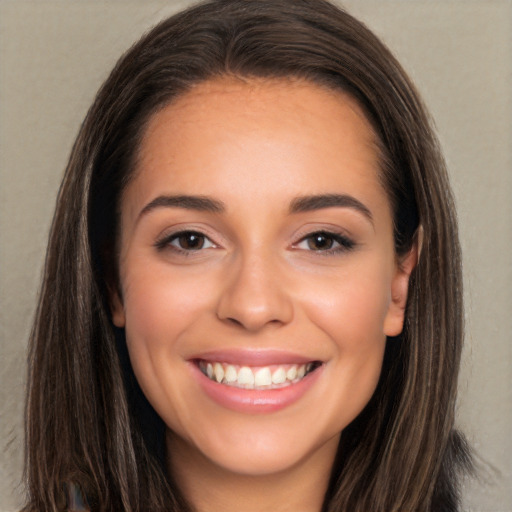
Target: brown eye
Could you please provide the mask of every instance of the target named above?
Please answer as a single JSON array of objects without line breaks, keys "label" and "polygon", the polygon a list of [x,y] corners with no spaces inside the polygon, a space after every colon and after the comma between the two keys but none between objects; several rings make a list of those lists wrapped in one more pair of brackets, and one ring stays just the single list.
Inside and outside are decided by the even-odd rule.
[{"label": "brown eye", "polygon": [[328,250],[332,248],[334,244],[334,241],[332,236],[322,233],[316,233],[307,238],[307,242],[308,248],[315,251],[319,251]]},{"label": "brown eye", "polygon": [[355,244],[352,240],[341,234],[321,231],[318,231],[310,234],[300,240],[298,244],[295,245],[295,248],[319,253],[330,254],[341,253],[353,249]]},{"label": "brown eye", "polygon": [[162,250],[167,247],[179,251],[191,252],[214,247],[216,246],[209,238],[200,232],[190,231],[182,231],[171,235],[156,243],[158,249]]},{"label": "brown eye", "polygon": [[180,248],[186,250],[197,250],[202,249],[205,243],[205,237],[200,234],[192,232],[186,232],[178,235],[171,243],[172,245],[176,245]]}]

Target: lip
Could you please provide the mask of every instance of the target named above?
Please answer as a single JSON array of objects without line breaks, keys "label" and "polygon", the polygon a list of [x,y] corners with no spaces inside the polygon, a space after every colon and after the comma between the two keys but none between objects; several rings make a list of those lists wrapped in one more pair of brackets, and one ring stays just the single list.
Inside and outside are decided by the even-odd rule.
[{"label": "lip", "polygon": [[[225,385],[215,382],[203,374],[195,362],[189,360],[189,366],[194,378],[208,397],[219,405],[233,411],[248,414],[260,414],[277,412],[299,401],[315,384],[323,372],[325,364],[321,365],[298,382],[282,388],[261,390],[253,389],[243,389]],[[266,356],[253,359],[236,360],[236,364],[257,365],[265,366]],[[220,358],[211,360],[221,361],[233,364],[233,359]],[[272,361],[273,364],[285,364],[285,361],[277,363],[275,357]],[[288,356],[286,363],[296,363],[297,359],[291,361]],[[298,362],[310,362],[312,359],[302,359]],[[204,353],[200,358],[205,359]],[[215,357],[220,354],[216,352]]]},{"label": "lip", "polygon": [[319,359],[314,357],[309,357],[284,351],[272,350],[241,350],[216,350],[198,354],[188,358],[190,361],[199,359],[212,362],[221,362],[229,364],[250,366],[254,367],[287,364],[303,364],[315,361],[319,361]]}]

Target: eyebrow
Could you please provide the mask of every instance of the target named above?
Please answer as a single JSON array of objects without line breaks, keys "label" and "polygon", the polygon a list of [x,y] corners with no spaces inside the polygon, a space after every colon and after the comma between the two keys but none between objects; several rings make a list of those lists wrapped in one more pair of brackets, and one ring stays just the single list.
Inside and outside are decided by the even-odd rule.
[{"label": "eyebrow", "polygon": [[138,218],[155,209],[164,207],[171,208],[180,208],[205,212],[217,213],[221,213],[225,211],[225,207],[224,203],[206,196],[176,195],[163,195],[157,197],[148,203],[141,211]]},{"label": "eyebrow", "polygon": [[[292,214],[300,213],[335,207],[342,207],[355,209],[364,215],[373,225],[373,216],[370,210],[361,202],[352,196],[344,194],[320,194],[318,195],[312,195],[296,197],[290,202],[289,213]],[[149,202],[140,212],[139,218],[151,211],[158,208],[183,208],[183,209],[214,213],[223,213],[226,209],[225,205],[222,201],[206,196],[184,195],[161,195]]]},{"label": "eyebrow", "polygon": [[352,196],[344,194],[321,194],[319,195],[311,195],[298,197],[292,200],[289,210],[291,214],[313,211],[327,208],[336,207],[352,208],[363,214],[373,225],[373,216],[369,208],[357,199]]}]

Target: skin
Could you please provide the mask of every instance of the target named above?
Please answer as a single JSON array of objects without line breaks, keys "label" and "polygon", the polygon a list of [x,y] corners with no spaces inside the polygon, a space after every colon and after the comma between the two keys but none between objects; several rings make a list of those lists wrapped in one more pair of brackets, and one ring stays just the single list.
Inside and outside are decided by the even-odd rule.
[{"label": "skin", "polygon": [[[167,425],[168,468],[197,510],[320,511],[341,431],[357,416],[372,396],[380,374],[386,337],[397,335],[402,329],[409,276],[416,261],[416,248],[399,262],[394,251],[390,203],[379,179],[379,161],[374,132],[357,104],[350,97],[303,81],[249,80],[224,78],[200,84],[152,116],[141,145],[136,175],[124,192],[121,206],[120,295],[112,294],[113,323],[125,329],[131,361],[142,390]],[[191,368],[191,357],[215,350],[281,350],[323,362],[314,384],[295,402],[275,412],[244,413],[221,406],[205,394]],[[289,212],[296,197],[338,193],[358,200],[369,212],[351,205],[322,207],[311,211]],[[146,206],[163,195],[207,196],[223,204],[224,211],[205,211],[179,206]],[[180,249],[180,239],[172,236],[186,230],[205,234],[202,250]],[[332,232],[351,240],[351,247],[340,245],[331,237],[319,248],[311,233]]]}]

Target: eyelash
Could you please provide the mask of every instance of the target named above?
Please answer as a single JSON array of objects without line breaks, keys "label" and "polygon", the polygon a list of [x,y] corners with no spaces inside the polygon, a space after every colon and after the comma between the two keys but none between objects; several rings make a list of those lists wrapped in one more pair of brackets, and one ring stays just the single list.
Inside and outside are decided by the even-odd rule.
[{"label": "eyelash", "polygon": [[[323,255],[333,255],[352,250],[356,246],[355,242],[344,235],[323,230],[319,230],[308,234],[299,240],[300,241],[292,246],[296,249],[302,249]],[[190,230],[183,230],[166,236],[156,241],[155,246],[159,251],[169,248],[178,253],[186,255],[206,249],[211,248],[215,248],[218,246],[208,238],[205,234],[198,231]],[[178,241],[183,237],[196,237],[202,241],[201,247],[196,248],[184,248],[173,244],[174,241]],[[316,236],[317,239],[322,238],[332,245],[326,249],[315,249],[311,247],[309,242],[313,241]],[[302,243],[307,243],[308,247],[300,247]],[[204,247],[205,243],[210,245]],[[335,243],[337,246],[332,247]]]},{"label": "eyelash", "polygon": [[306,234],[294,247],[300,249],[299,245],[305,242],[312,241],[315,237],[319,238],[321,237],[333,244],[338,244],[338,246],[332,247],[325,249],[314,249],[310,247],[308,242],[308,250],[323,255],[335,255],[352,250],[356,246],[355,242],[344,235],[337,233],[321,230]]},{"label": "eyelash", "polygon": [[[205,249],[213,247],[218,247],[206,235],[198,231],[190,230],[185,230],[167,235],[156,241],[155,246],[159,251],[169,248],[174,251],[185,255]],[[203,240],[203,244],[198,248],[190,248],[188,249],[174,245],[171,243],[185,236],[190,237],[194,236]],[[208,243],[211,245],[204,248],[204,243]]]}]

